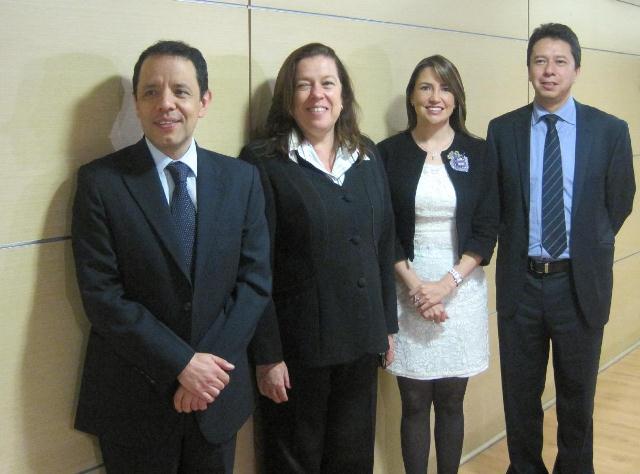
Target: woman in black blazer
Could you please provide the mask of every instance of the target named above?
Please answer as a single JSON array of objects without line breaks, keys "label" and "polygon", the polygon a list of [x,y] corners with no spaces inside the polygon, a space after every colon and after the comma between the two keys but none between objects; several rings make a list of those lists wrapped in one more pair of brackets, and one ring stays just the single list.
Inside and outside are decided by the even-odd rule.
[{"label": "woman in black blazer", "polygon": [[395,268],[397,277],[399,331],[396,337],[396,358],[389,371],[397,376],[402,402],[401,440],[404,464],[407,474],[426,472],[429,453],[431,404],[435,411],[435,442],[439,474],[458,472],[464,431],[463,403],[468,377],[486,369],[488,365],[488,322],[486,281],[481,266],[489,263],[495,243],[497,230],[497,198],[493,171],[485,160],[485,142],[470,135],[465,126],[466,111],[464,90],[457,68],[444,57],[437,55],[422,60],[414,69],[406,90],[406,105],[409,121],[409,129],[383,141],[378,145],[386,167],[396,220],[397,239]]},{"label": "woman in black blazer", "polygon": [[391,335],[397,331],[397,320],[394,275],[394,240],[393,213],[382,161],[374,144],[359,133],[355,113],[355,101],[347,72],[331,47],[313,43],[295,50],[284,62],[276,80],[273,100],[265,127],[267,138],[245,146],[240,157],[258,167],[266,196],[266,211],[272,240],[273,300],[256,332],[252,345],[260,396],[259,413],[264,468],[268,473],[371,473],[373,460],[378,355],[392,362]]}]

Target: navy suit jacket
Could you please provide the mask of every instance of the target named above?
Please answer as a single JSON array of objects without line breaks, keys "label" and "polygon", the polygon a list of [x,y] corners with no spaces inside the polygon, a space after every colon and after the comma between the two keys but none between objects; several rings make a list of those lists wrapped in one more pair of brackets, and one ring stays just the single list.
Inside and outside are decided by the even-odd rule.
[{"label": "navy suit jacket", "polygon": [[264,213],[264,199],[258,171],[245,163],[199,148],[197,187],[198,204],[194,278],[187,272],[158,173],[145,141],[136,144],[80,167],[73,211],[72,236],[78,283],[85,311],[91,325],[76,418],[76,428],[125,445],[140,447],[158,444],[175,429],[181,417],[173,408],[172,398],[177,388],[177,377],[196,352],[213,353],[235,364],[229,384],[207,410],[197,415],[201,430],[208,441],[214,443],[226,441],[238,430],[252,412],[253,392],[246,349],[270,296],[269,235]]},{"label": "navy suit jacket", "polygon": [[[627,124],[623,121],[592,107],[576,102],[576,118],[577,128],[571,222],[570,251],[573,280],[581,310],[590,326],[601,327],[608,321],[613,281],[612,271],[615,236],[632,209],[635,185],[630,137]],[[530,104],[490,121],[487,135],[488,155],[496,165],[501,208],[496,271],[497,306],[499,316],[510,317],[516,310],[523,287],[527,270],[530,184],[529,165],[532,105]]]}]

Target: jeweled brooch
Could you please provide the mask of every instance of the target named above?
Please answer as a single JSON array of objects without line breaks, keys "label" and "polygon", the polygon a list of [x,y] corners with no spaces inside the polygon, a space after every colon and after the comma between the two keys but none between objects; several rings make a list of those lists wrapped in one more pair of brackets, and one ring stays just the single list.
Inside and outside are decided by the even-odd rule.
[{"label": "jeweled brooch", "polygon": [[447,155],[450,165],[454,170],[462,172],[469,172],[469,161],[467,156],[457,151],[450,151]]}]

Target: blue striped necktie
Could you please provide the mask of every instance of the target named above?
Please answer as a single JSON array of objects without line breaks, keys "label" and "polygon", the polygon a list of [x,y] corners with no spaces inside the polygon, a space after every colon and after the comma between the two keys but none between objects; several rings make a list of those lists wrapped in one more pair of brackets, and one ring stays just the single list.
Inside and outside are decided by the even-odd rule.
[{"label": "blue striped necktie", "polygon": [[174,181],[174,188],[170,206],[171,214],[175,223],[180,243],[189,273],[191,274],[196,224],[196,211],[187,189],[187,178],[189,171],[189,167],[183,163],[175,161],[168,165],[167,168],[171,174]]},{"label": "blue striped necktie", "polygon": [[543,160],[542,195],[542,245],[552,258],[557,259],[567,247],[567,239],[564,210],[563,189],[563,176],[560,143],[556,127],[558,116],[549,113],[543,117],[547,125],[547,131],[545,140]]}]

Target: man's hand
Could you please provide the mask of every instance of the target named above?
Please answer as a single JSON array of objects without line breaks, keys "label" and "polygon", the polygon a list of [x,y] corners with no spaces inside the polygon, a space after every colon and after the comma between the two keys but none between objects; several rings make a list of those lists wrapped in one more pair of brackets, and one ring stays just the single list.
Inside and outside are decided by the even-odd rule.
[{"label": "man's hand", "polygon": [[178,413],[190,413],[193,411],[205,411],[208,405],[207,401],[202,398],[197,397],[188,391],[180,384],[174,396],[174,407]]},{"label": "man's hand", "polygon": [[188,364],[178,376],[178,380],[185,389],[197,398],[201,398],[211,404],[229,382],[230,378],[228,372],[235,368],[232,364],[217,356],[206,353],[196,353],[192,358]]},{"label": "man's hand", "polygon": [[286,365],[283,361],[279,363],[259,365],[256,366],[256,375],[258,387],[261,394],[269,398],[276,403],[288,402],[287,389],[291,389],[288,370]]}]

